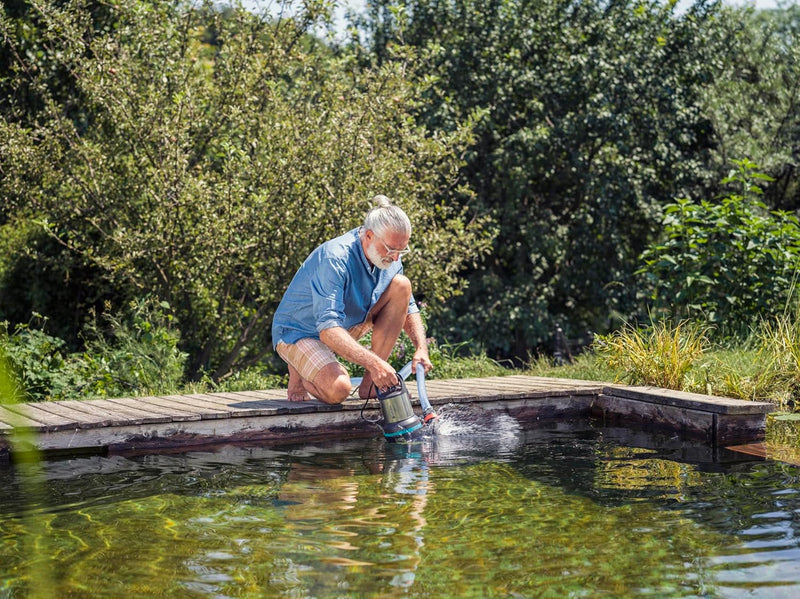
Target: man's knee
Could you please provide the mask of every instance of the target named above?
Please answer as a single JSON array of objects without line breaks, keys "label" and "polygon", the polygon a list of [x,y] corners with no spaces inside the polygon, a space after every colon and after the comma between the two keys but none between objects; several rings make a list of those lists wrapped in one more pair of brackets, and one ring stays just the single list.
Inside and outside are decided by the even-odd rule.
[{"label": "man's knee", "polygon": [[343,402],[350,394],[352,390],[351,382],[349,376],[342,366],[338,363],[325,366],[314,379],[313,384],[317,392],[316,394],[324,402],[330,404],[338,404]]},{"label": "man's knee", "polygon": [[384,293],[386,294],[386,302],[399,302],[407,304],[411,297],[412,293],[412,288],[411,281],[404,275],[399,274],[394,276],[390,284]]},{"label": "man's knee", "polygon": [[346,400],[352,391],[352,388],[349,376],[342,376],[335,380],[326,391],[327,395],[323,399],[324,403],[335,404],[339,404]]},{"label": "man's knee", "polygon": [[412,292],[412,287],[410,279],[402,274],[394,275],[389,288],[394,292],[401,294],[410,296]]}]

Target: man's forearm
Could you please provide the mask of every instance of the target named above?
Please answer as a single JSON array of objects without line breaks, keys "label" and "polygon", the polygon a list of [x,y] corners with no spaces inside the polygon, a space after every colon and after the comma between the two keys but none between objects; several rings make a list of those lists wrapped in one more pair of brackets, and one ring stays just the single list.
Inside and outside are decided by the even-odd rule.
[{"label": "man's forearm", "polygon": [[416,349],[427,349],[427,341],[424,327],[420,313],[413,313],[407,315],[404,325],[404,330],[412,342],[412,343]]}]

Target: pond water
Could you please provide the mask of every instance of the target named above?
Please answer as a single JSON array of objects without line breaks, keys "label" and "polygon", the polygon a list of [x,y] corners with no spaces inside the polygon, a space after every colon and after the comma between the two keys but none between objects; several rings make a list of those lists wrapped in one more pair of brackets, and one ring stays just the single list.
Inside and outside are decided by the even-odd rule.
[{"label": "pond water", "polygon": [[635,435],[621,429],[596,428],[589,422],[524,429],[507,416],[475,418],[460,408],[444,409],[439,433],[413,445],[388,445],[380,438],[279,447],[228,446],[209,451],[174,454],[53,459],[34,466],[0,467],[0,597],[501,597],[800,597],[800,468],[726,453],[723,458],[706,447],[688,445],[675,438]]}]

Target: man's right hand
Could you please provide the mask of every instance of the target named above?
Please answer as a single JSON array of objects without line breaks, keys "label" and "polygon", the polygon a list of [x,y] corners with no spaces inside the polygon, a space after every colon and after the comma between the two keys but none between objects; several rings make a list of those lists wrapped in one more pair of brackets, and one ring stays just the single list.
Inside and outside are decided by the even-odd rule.
[{"label": "man's right hand", "polygon": [[399,378],[395,369],[387,362],[376,356],[375,357],[375,365],[367,369],[376,388],[382,391],[398,384]]}]

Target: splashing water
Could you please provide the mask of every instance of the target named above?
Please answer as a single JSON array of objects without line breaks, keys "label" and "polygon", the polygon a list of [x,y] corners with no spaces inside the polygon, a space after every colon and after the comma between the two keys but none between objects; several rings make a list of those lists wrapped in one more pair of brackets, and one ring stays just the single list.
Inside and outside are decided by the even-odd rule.
[{"label": "splashing water", "polygon": [[479,436],[483,438],[516,439],[522,429],[517,420],[507,414],[494,411],[483,410],[475,407],[455,404],[449,404],[438,410],[438,419],[433,422],[433,432],[440,437]]}]

